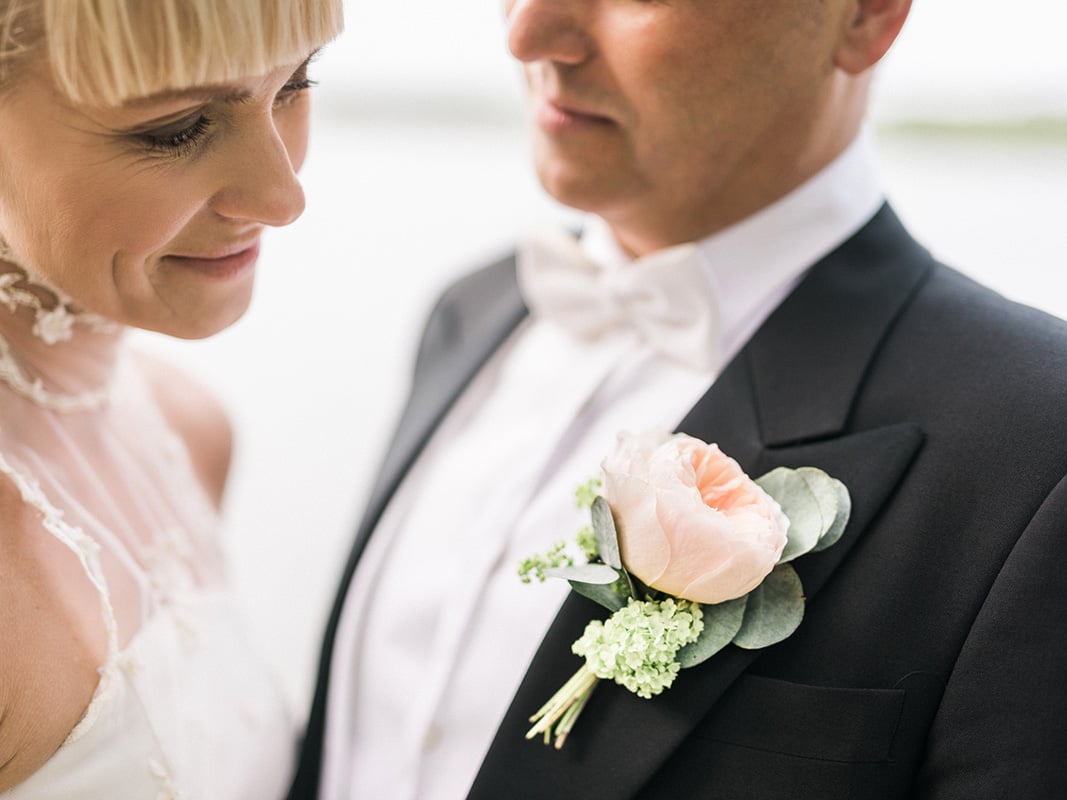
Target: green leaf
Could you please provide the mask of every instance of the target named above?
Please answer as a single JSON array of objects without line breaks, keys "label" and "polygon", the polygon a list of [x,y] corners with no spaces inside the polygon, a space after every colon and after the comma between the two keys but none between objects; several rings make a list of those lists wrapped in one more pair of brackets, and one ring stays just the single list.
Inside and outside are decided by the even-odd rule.
[{"label": "green leaf", "polygon": [[604,564],[581,564],[572,566],[550,567],[543,570],[545,577],[560,578],[570,581],[601,585],[610,585],[620,578],[619,571]]},{"label": "green leaf", "polygon": [[790,522],[787,543],[779,560],[780,564],[790,561],[810,551],[818,544],[820,536],[825,529],[820,503],[804,478],[797,470],[780,467],[757,479],[756,483],[778,502]]},{"label": "green leaf", "polygon": [[[822,520],[822,527],[819,538],[820,544],[833,528],[838,516],[841,495],[838,486],[844,486],[821,470],[813,467],[801,467],[795,471],[805,482],[818,503]],[[840,537],[839,531],[836,537]]]},{"label": "green leaf", "polygon": [[630,596],[635,599],[642,600],[664,599],[666,597],[670,596],[652,589],[646,585],[636,577],[627,571],[624,567],[621,571],[626,588]]},{"label": "green leaf", "polygon": [[817,479],[826,483],[831,488],[835,495],[834,515],[827,529],[820,537],[819,541],[811,552],[817,552],[825,549],[836,543],[841,538],[850,517],[852,505],[850,495],[847,488],[842,482],[827,475],[817,470],[812,470],[821,474],[822,478]]},{"label": "green leaf", "polygon": [[575,592],[590,599],[614,613],[627,605],[627,599],[615,592],[610,585],[585,583],[578,581],[572,580],[568,581]]},{"label": "green leaf", "polygon": [[688,668],[702,663],[730,643],[741,628],[748,595],[736,599],[716,604],[702,605],[704,628],[696,641],[683,647],[678,651],[676,659],[682,668]]},{"label": "green leaf", "polygon": [[597,496],[591,507],[592,522],[596,538],[597,545],[601,560],[607,565],[616,569],[622,569],[622,564],[615,523],[609,506],[602,496]]},{"label": "green leaf", "polygon": [[741,628],[733,640],[734,644],[745,649],[759,649],[782,641],[794,632],[802,621],[804,612],[804,599],[802,583],[795,570],[789,564],[779,564],[756,589],[749,593]]}]

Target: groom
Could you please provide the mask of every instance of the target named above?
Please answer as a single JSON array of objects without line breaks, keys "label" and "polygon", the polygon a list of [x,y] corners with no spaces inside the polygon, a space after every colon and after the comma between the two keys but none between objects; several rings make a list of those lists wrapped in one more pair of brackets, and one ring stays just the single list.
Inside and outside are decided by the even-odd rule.
[{"label": "groom", "polygon": [[[315,700],[292,798],[547,799],[561,798],[950,799],[1061,797],[1067,784],[1067,580],[1067,325],[1005,300],[938,263],[906,233],[884,200],[862,125],[872,72],[908,16],[910,0],[677,0],[508,0],[509,49],[525,66],[535,127],[536,165],[545,189],[562,202],[591,213],[579,243],[559,233],[537,236],[512,257],[457,282],[431,314],[418,356],[412,391],[352,552],[327,632]],[[518,560],[568,538],[583,521],[571,494],[611,450],[619,430],[675,429],[718,444],[754,476],[780,465],[820,467],[847,484],[853,515],[839,544],[796,561],[807,599],[805,620],[786,641],[757,652],[728,647],[649,701],[602,681],[562,751],[525,739],[529,716],[582,664],[569,648],[600,609],[558,581],[524,587],[514,574]]]}]

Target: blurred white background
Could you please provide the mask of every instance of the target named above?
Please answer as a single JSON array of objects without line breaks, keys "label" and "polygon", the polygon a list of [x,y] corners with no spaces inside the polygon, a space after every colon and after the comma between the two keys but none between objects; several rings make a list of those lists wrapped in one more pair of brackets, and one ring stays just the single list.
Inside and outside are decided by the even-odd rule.
[{"label": "blurred white background", "polygon": [[[422,320],[438,291],[456,275],[503,251],[519,230],[569,215],[542,194],[529,168],[520,79],[505,50],[501,8],[496,2],[443,3],[438,0],[408,0],[403,3],[349,2],[347,33],[326,52],[313,70],[319,81],[313,147],[303,175],[308,197],[307,213],[295,226],[269,235],[259,269],[257,296],[248,315],[230,330],[205,342],[147,341],[200,376],[224,398],[233,416],[239,442],[226,509],[234,579],[255,631],[301,716],[310,695],[322,626],[364,500],[404,396]],[[941,258],[1015,298],[1067,317],[1067,48],[1062,47],[1067,8],[1056,0],[916,0],[917,7],[881,74],[874,116],[888,193],[907,224]]]}]

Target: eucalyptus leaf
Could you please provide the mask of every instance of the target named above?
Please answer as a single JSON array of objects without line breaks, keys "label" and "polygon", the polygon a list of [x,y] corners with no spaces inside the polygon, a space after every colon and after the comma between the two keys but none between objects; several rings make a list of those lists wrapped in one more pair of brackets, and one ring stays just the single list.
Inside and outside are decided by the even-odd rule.
[{"label": "eucalyptus leaf", "polygon": [[568,581],[575,592],[592,600],[613,613],[624,607],[627,603],[627,598],[622,597],[613,590],[610,585],[585,583],[578,581],[573,580]]},{"label": "eucalyptus leaf", "polygon": [[838,542],[844,532],[851,514],[852,505],[850,495],[846,486],[839,480],[827,476],[831,482],[837,495],[836,513],[832,522],[828,529],[820,538],[818,543],[812,552],[817,552],[825,549]]},{"label": "eucalyptus leaf", "polygon": [[835,516],[838,499],[837,489],[835,485],[838,482],[822,470],[814,467],[800,467],[795,471],[807,484],[819,503],[825,517],[831,519]]},{"label": "eucalyptus leaf", "polygon": [[827,520],[825,526],[820,504],[804,477],[796,470],[779,467],[756,480],[757,484],[776,500],[790,521],[787,543],[779,560],[779,564],[788,562],[812,550],[818,543],[821,535],[831,520]]},{"label": "eucalyptus leaf", "polygon": [[604,564],[581,564],[572,566],[545,568],[543,572],[546,578],[560,578],[570,581],[578,581],[584,583],[600,585],[610,585],[620,578],[619,571]]},{"label": "eucalyptus leaf", "polygon": [[812,467],[801,467],[795,471],[806,483],[819,505],[824,527],[820,533],[820,544],[834,527],[838,516],[841,495],[839,489],[842,485],[822,470]]},{"label": "eucalyptus leaf", "polygon": [[779,564],[756,589],[749,593],[741,628],[732,641],[736,646],[746,649],[757,649],[769,646],[785,639],[795,631],[802,621],[804,612],[804,601],[803,588],[799,577],[793,567],[787,564]]},{"label": "eucalyptus leaf", "polygon": [[601,560],[607,565],[616,569],[622,569],[622,564],[615,523],[609,506],[602,496],[597,496],[591,507],[592,523]]},{"label": "eucalyptus leaf", "polygon": [[741,627],[747,600],[746,595],[739,598],[721,603],[702,605],[704,628],[696,641],[683,647],[678,651],[676,659],[683,669],[700,664],[718,652],[732,641]]}]

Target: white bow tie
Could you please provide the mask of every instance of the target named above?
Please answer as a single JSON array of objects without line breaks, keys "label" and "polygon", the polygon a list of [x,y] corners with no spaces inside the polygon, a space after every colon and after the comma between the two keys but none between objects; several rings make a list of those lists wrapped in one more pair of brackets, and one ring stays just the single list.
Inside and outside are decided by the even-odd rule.
[{"label": "white bow tie", "polygon": [[644,341],[663,355],[697,370],[712,371],[719,367],[720,317],[718,303],[694,245],[684,244],[665,249],[613,268],[605,268],[592,261],[574,237],[565,231],[555,230],[538,233],[519,246],[518,276],[521,292],[533,314],[554,321],[577,338],[592,340],[611,330],[628,328],[637,332]]}]

